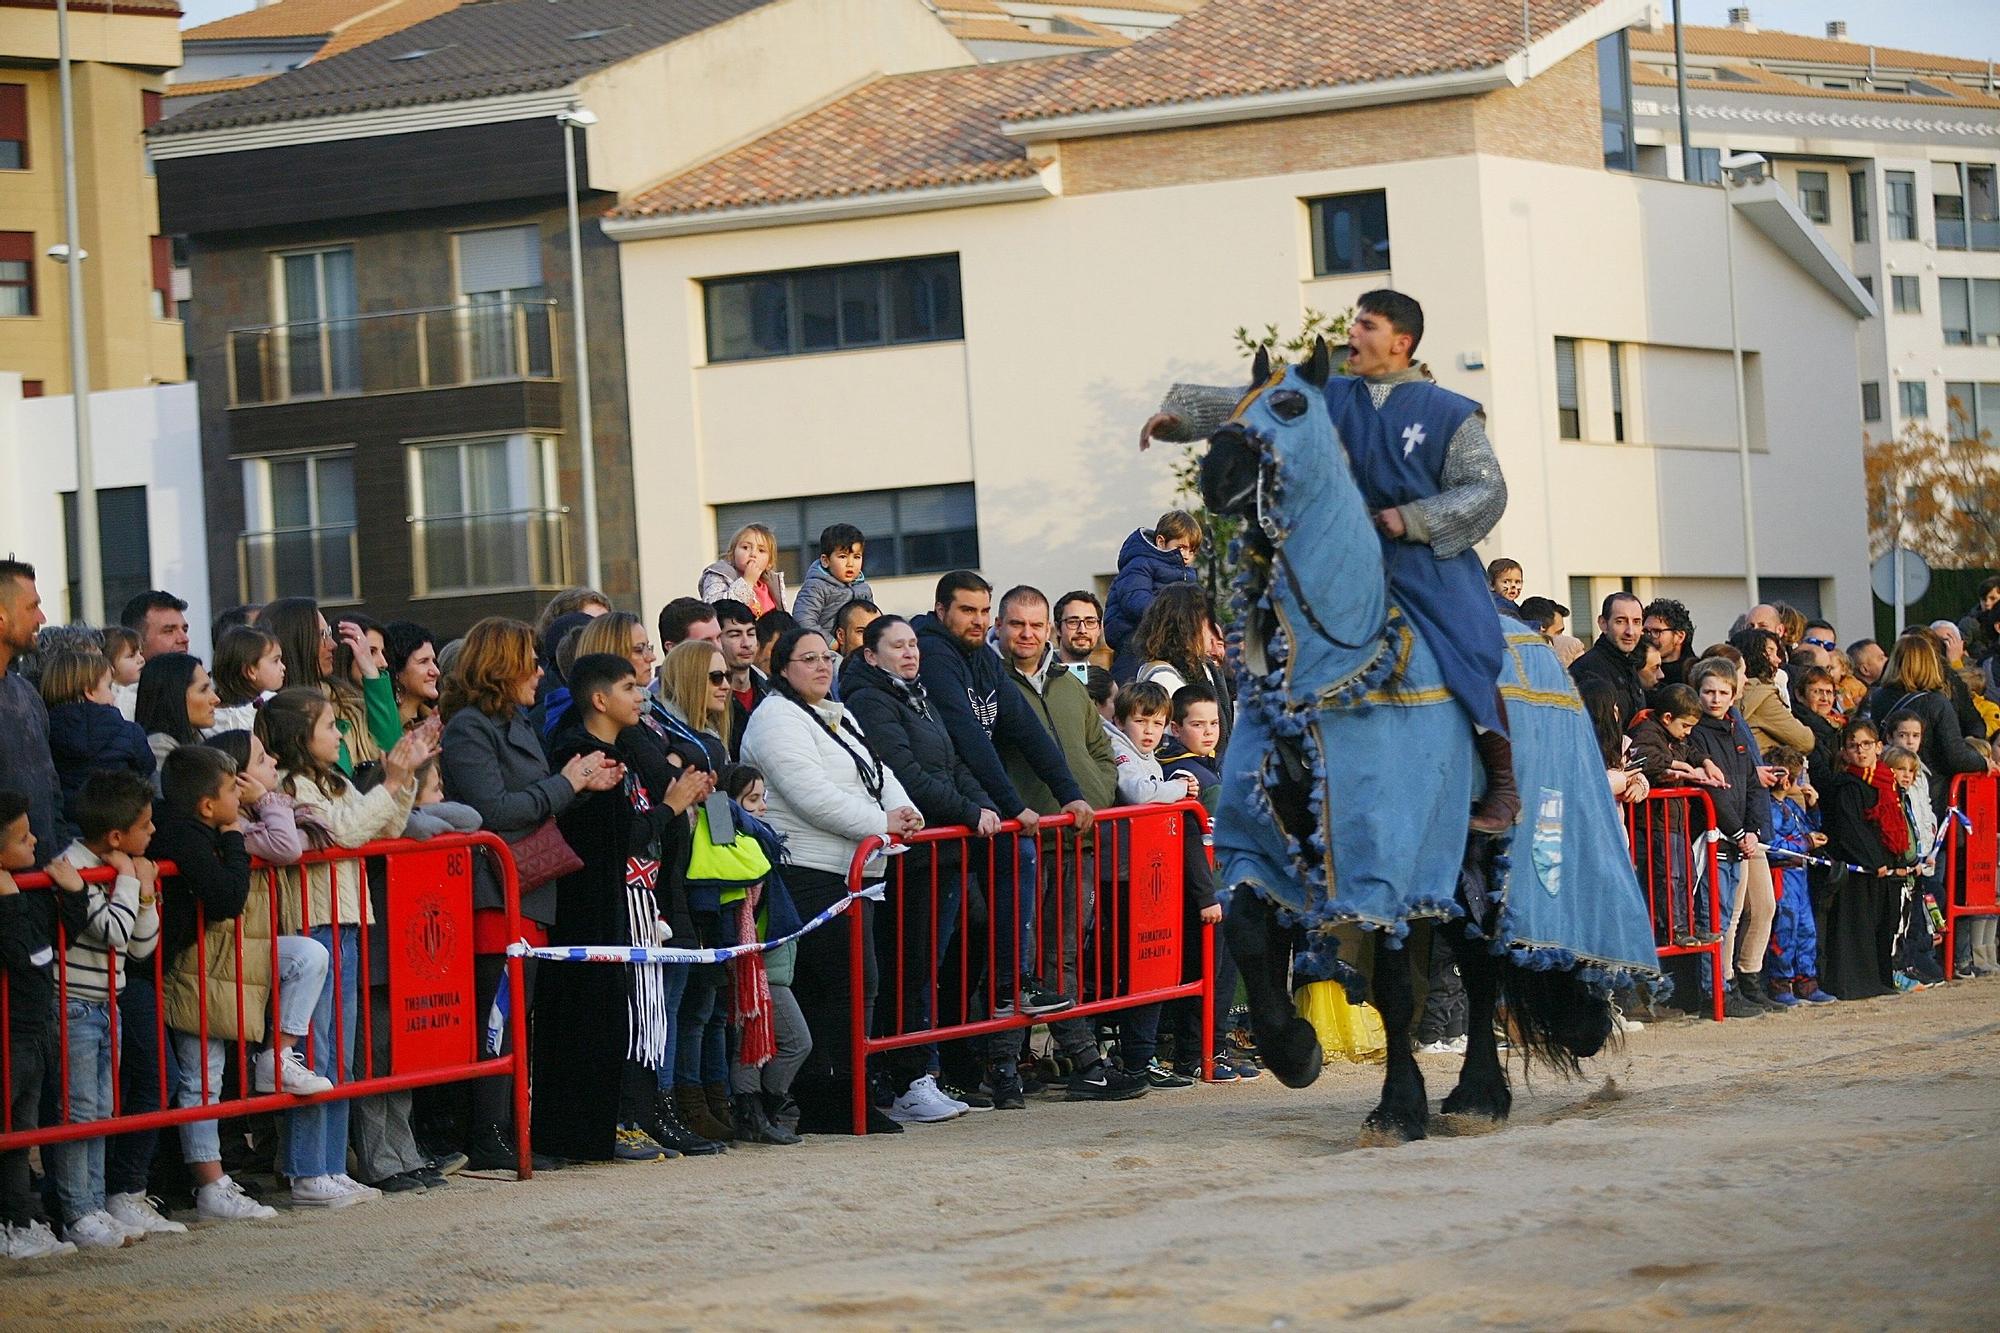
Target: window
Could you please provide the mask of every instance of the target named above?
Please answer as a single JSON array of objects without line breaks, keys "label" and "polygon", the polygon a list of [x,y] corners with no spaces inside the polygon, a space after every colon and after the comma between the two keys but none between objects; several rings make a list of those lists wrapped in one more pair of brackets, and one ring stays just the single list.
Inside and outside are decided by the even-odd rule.
[{"label": "window", "polygon": [[1948,420],[1950,435],[1955,440],[1982,440],[1989,445],[2000,443],[2000,383],[1947,382]]},{"label": "window", "polygon": [[553,374],[552,308],[546,299],[539,228],[530,225],[457,233],[455,237],[459,304],[464,308],[460,333],[461,379],[468,381],[518,377],[522,374]]},{"label": "window", "polygon": [[44,396],[45,390],[45,382],[39,379],[23,379],[21,392],[23,398],[39,398]]},{"label": "window", "polygon": [[1944,162],[1932,163],[1933,179],[1933,202],[1937,245],[1941,248],[1966,249],[1967,245],[1965,205],[1961,164]]},{"label": "window", "polygon": [[361,388],[354,255],[353,249],[344,247],[277,255],[276,322],[284,326],[274,343],[293,399],[356,392]]},{"label": "window", "polygon": [[1628,35],[1623,29],[1599,39],[1596,46],[1604,161],[1607,170],[1634,171],[1634,145]]},{"label": "window", "polygon": [[[153,587],[150,559],[147,490],[144,486],[99,489],[96,493],[102,603],[107,609],[122,607],[130,598]],[[76,492],[61,493],[67,566],[70,574],[67,590],[72,619],[81,619],[80,547]]]},{"label": "window", "polygon": [[1866,293],[1873,299],[1876,294],[1875,282],[1872,275],[1858,275],[1857,281]]},{"label": "window", "polygon": [[152,312],[155,318],[164,319],[177,317],[172,294],[173,248],[171,238],[153,235],[150,239],[151,259],[151,290]]},{"label": "window", "polygon": [[1887,217],[1887,240],[1917,240],[1916,195],[1915,173],[1892,171],[1885,173],[1885,198]]},{"label": "window", "polygon": [[1927,381],[1898,381],[1899,415],[1906,420],[1926,420],[1928,415]]},{"label": "window", "polygon": [[2000,189],[1996,188],[1996,167],[1989,165],[1933,162],[1933,199],[1939,248],[1987,250],[2000,250]]},{"label": "window", "polygon": [[1722,149],[1697,147],[1693,151],[1695,183],[1719,184],[1722,178],[1720,164]]},{"label": "window", "polygon": [[1920,279],[1914,275],[1891,275],[1893,309],[1898,313],[1921,313],[1921,292]]},{"label": "window", "polygon": [[1862,419],[1866,422],[1877,422],[1881,420],[1882,412],[1881,386],[1879,382],[1863,382],[1860,387],[1861,393]]},{"label": "window", "polygon": [[1568,338],[1556,338],[1555,343],[1556,377],[1559,414],[1559,437],[1568,440],[1580,440],[1580,411],[1578,391],[1576,340]]},{"label": "window", "polygon": [[717,362],[958,339],[964,337],[958,256],[949,255],[874,264],[800,270],[711,280],[704,284],[709,362]]},{"label": "window", "polygon": [[23,317],[36,315],[35,262],[34,234],[26,232],[0,232],[0,317]]},{"label": "window", "polygon": [[1871,238],[1868,175],[1864,169],[1849,173],[1851,218],[1853,240],[1858,243],[1866,242]]},{"label": "window", "polygon": [[0,82],[0,170],[20,170],[29,167],[27,135],[26,85]]},{"label": "window", "polygon": [[747,523],[760,522],[771,527],[777,538],[779,566],[794,586],[818,554],[818,534],[836,521],[854,524],[866,535],[865,570],[873,578],[929,574],[979,565],[979,547],[974,486],[962,484],[884,491],[784,499],[717,506],[714,513],[718,531],[731,533]]},{"label": "window", "polygon": [[2000,250],[2000,170],[1992,165],[1969,165],[1965,169],[1965,196],[1970,246],[1974,250]]},{"label": "window", "polygon": [[1622,387],[1623,373],[1622,364],[1624,348],[1622,344],[1614,342],[1608,344],[1613,428],[1613,439],[1619,442],[1625,441],[1625,420]]},{"label": "window", "polygon": [[1390,269],[1390,244],[1385,192],[1373,191],[1308,200],[1315,276],[1384,272]]},{"label": "window", "polygon": [[264,602],[278,597],[308,595],[325,602],[359,601],[354,454],[350,449],[243,460],[246,523],[250,526],[238,539],[242,598],[247,602]]},{"label": "window", "polygon": [[2000,279],[1943,278],[1939,280],[1941,320],[1944,341],[1950,345],[1975,345],[2000,346]]},{"label": "window", "polygon": [[563,586],[568,581],[565,512],[558,505],[555,440],[548,436],[514,435],[412,445],[408,450],[415,588],[418,596]]},{"label": "window", "polygon": [[1797,194],[1800,208],[1811,221],[1821,224],[1830,223],[1831,211],[1829,174],[1824,171],[1802,171],[1797,175]]}]

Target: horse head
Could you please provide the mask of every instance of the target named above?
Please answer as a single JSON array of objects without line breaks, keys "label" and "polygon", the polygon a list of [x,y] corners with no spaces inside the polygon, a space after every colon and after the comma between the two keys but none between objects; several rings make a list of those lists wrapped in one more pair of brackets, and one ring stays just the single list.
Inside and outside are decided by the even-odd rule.
[{"label": "horse head", "polygon": [[1273,461],[1276,437],[1287,426],[1310,417],[1315,400],[1320,399],[1333,368],[1332,355],[1323,339],[1316,339],[1311,355],[1296,369],[1272,358],[1268,348],[1259,347],[1253,362],[1249,386],[1225,424],[1210,437],[1210,447],[1200,463],[1199,482],[1205,505],[1212,511],[1242,517],[1254,517],[1266,467]]}]

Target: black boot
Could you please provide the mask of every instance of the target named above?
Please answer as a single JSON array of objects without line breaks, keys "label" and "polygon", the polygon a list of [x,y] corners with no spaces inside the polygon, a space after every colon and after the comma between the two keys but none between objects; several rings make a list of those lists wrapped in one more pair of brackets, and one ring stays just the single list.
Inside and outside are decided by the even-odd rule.
[{"label": "black boot", "polygon": [[1471,815],[1470,826],[1474,832],[1490,835],[1504,833],[1514,825],[1521,813],[1522,805],[1514,774],[1511,743],[1507,736],[1499,732],[1481,731],[1475,735],[1475,746],[1486,775],[1486,788]]},{"label": "black boot", "polygon": [[[497,1123],[477,1127],[467,1147],[467,1168],[477,1171],[518,1171],[518,1151],[506,1129]],[[536,1171],[551,1171],[559,1169],[563,1164],[561,1160],[534,1151],[531,1155],[532,1168]]]},{"label": "black boot", "polygon": [[759,1095],[754,1093],[738,1093],[734,1099],[734,1120],[739,1139],[749,1142],[785,1146],[796,1145],[802,1141],[798,1135],[785,1130],[770,1121]]},{"label": "black boot", "polygon": [[665,1092],[658,1092],[653,1099],[650,1116],[641,1122],[641,1127],[661,1146],[686,1156],[718,1155],[725,1151],[724,1145],[701,1136],[691,1129],[682,1118],[673,1096]]},{"label": "black boot", "polygon": [[791,1133],[797,1133],[801,1112],[800,1104],[787,1093],[783,1094],[766,1092],[762,1094],[767,1117],[771,1123]]}]

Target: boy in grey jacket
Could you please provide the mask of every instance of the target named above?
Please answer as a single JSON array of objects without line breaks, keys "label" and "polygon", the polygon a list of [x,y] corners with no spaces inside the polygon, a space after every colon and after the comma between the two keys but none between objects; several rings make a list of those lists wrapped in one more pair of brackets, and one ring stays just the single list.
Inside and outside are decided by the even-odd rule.
[{"label": "boy in grey jacket", "polygon": [[806,572],[791,612],[800,626],[818,631],[831,643],[837,638],[839,611],[855,599],[874,601],[872,590],[862,572],[865,547],[865,535],[853,525],[838,522],[825,528],[819,538],[820,556]]}]

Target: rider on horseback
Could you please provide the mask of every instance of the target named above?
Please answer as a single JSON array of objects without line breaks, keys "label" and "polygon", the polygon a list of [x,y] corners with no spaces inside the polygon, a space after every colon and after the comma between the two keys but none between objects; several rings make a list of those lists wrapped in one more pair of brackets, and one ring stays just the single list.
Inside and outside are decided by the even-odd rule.
[{"label": "rider on horseback", "polygon": [[[1496,686],[1504,650],[1500,625],[1473,546],[1490,532],[1505,509],[1507,492],[1478,403],[1438,387],[1412,357],[1423,333],[1423,312],[1415,299],[1383,288],[1361,296],[1350,329],[1346,370],[1366,380],[1367,396],[1328,394],[1357,481],[1391,550],[1386,552],[1392,598],[1423,631],[1449,687],[1476,724],[1476,746],[1487,778],[1484,794],[1472,811],[1472,828],[1494,835],[1512,827],[1521,811],[1503,705]],[[1228,419],[1242,395],[1238,389],[1176,384],[1142,432],[1142,448],[1154,438],[1183,444],[1206,438]],[[1376,421],[1355,419],[1372,405]]]}]

